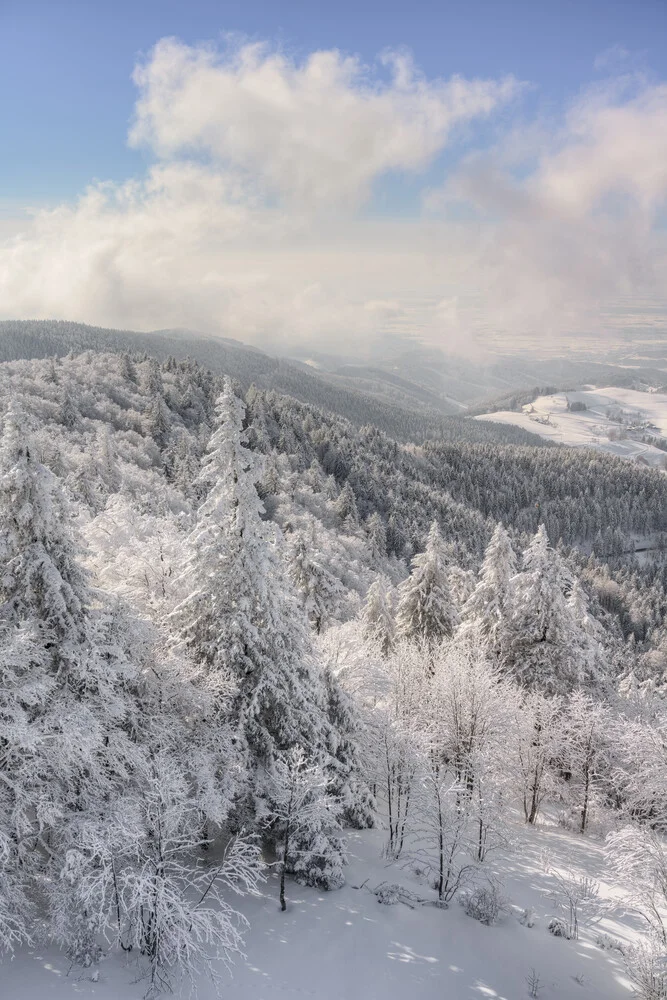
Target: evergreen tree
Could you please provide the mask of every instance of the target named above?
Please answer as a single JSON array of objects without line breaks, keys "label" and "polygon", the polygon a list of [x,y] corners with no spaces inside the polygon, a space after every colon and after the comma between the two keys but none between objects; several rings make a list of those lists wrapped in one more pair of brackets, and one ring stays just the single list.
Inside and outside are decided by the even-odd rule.
[{"label": "evergreen tree", "polygon": [[559,554],[550,547],[545,527],[541,524],[523,555],[522,571],[515,577],[513,614],[506,633],[504,645],[504,662],[523,686],[548,694],[567,693],[580,682],[580,661],[571,641],[578,630],[565,594],[572,588],[572,578]]},{"label": "evergreen tree", "polygon": [[289,565],[289,575],[302,603],[304,610],[316,633],[319,634],[339,613],[341,604],[345,596],[345,591],[339,579],[328,570],[319,556],[314,519],[311,524],[310,541],[302,531],[297,532],[291,546]]},{"label": "evergreen tree", "polygon": [[363,633],[366,640],[378,645],[383,656],[388,656],[392,649],[395,637],[395,626],[390,594],[390,584],[385,576],[379,575],[370,586],[362,612]]},{"label": "evergreen tree", "polygon": [[168,439],[171,422],[171,416],[162,395],[156,393],[151,397],[146,410],[146,431],[155,442],[161,450],[164,448]]},{"label": "evergreen tree", "polygon": [[258,773],[270,771],[276,754],[296,744],[313,749],[321,745],[324,724],[322,684],[314,665],[306,622],[278,554],[280,541],[274,526],[262,519],[263,508],[255,487],[261,471],[248,447],[243,426],[244,404],[236,396],[228,379],[216,405],[217,425],[209,442],[200,478],[212,486],[198,513],[198,522],[191,535],[192,558],[185,574],[192,593],[174,613],[188,649],[197,662],[226,689],[230,681],[234,687],[232,717],[249,751],[255,777],[253,792],[261,796],[267,790],[259,788]]},{"label": "evergreen tree", "polygon": [[159,364],[154,358],[149,358],[143,366],[141,384],[144,391],[150,396],[162,396],[164,389],[164,385],[162,375]]},{"label": "evergreen tree", "polygon": [[343,523],[353,527],[358,525],[359,521],[359,517],[356,498],[353,490],[348,480],[335,501],[335,510],[340,519]]},{"label": "evergreen tree", "polygon": [[447,572],[447,559],[438,523],[434,521],[429,532],[425,551],[414,557],[410,576],[400,584],[396,621],[397,635],[402,638],[434,642],[451,636],[458,622],[458,616],[449,591]]},{"label": "evergreen tree", "polygon": [[63,490],[55,476],[34,458],[19,411],[13,406],[6,416],[0,450],[0,558],[4,566],[0,582],[0,743],[11,751],[5,754],[0,799],[0,851],[9,880],[13,871],[21,881],[47,876],[45,884],[57,887],[62,860],[81,834],[82,825],[93,823],[103,830],[114,807],[114,800],[140,762],[141,752],[129,737],[134,728],[134,700],[131,689],[139,675],[129,655],[130,640],[122,642],[117,617],[101,609],[92,609],[93,598],[87,578],[80,565],[81,546],[70,527],[72,519]]},{"label": "evergreen tree", "polygon": [[328,721],[327,746],[332,763],[329,767],[330,778],[330,790],[340,805],[343,823],[358,829],[374,826],[374,812],[375,804],[369,788],[362,776],[362,766],[359,758],[361,738],[361,722],[351,698],[345,693],[331,670],[326,668],[324,675]]},{"label": "evergreen tree", "polygon": [[319,763],[308,758],[302,748],[297,745],[277,756],[270,777],[270,798],[272,804],[265,817],[278,844],[280,857],[280,901],[282,910],[286,911],[285,880],[286,874],[293,874],[298,882],[324,889],[339,888],[343,883],[344,845],[337,817],[338,805],[331,793],[329,778]]},{"label": "evergreen tree", "polygon": [[387,556],[387,532],[383,520],[376,510],[367,519],[365,524],[367,535],[369,548],[372,562],[376,564]]},{"label": "evergreen tree", "polygon": [[503,629],[507,617],[511,610],[511,592],[512,580],[516,572],[516,559],[509,536],[500,522],[496,527],[490,542],[486,549],[477,584],[471,596],[464,605],[462,616],[464,623],[478,623],[481,632],[489,641],[490,648],[499,654]]},{"label": "evergreen tree", "polygon": [[90,598],[86,576],[78,561],[81,551],[65,526],[71,517],[64,494],[54,475],[33,457],[20,410],[13,404],[6,416],[0,450],[0,561],[3,567],[0,582],[0,613],[6,621],[36,621],[53,635],[54,640],[49,646],[56,671],[72,645],[83,639],[86,608]]},{"label": "evergreen tree", "polygon": [[576,660],[578,671],[578,684],[594,687],[603,684],[608,673],[603,638],[603,630],[601,626],[590,613],[588,597],[579,580],[575,580],[567,601],[572,627],[570,646]]}]

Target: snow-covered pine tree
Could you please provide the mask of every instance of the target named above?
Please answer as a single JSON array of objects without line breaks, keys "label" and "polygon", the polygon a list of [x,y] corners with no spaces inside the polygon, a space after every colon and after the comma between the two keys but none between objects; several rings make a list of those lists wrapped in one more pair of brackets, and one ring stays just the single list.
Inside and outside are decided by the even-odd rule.
[{"label": "snow-covered pine tree", "polygon": [[301,530],[296,533],[290,547],[289,574],[293,584],[300,598],[305,612],[316,633],[319,634],[337,615],[345,596],[345,590],[340,580],[332,574],[318,557],[315,528],[316,523],[313,518],[309,538]]},{"label": "snow-covered pine tree", "polygon": [[358,525],[359,519],[358,509],[355,494],[348,480],[345,484],[335,502],[335,510],[341,521],[345,525],[352,528]]},{"label": "snow-covered pine tree", "polygon": [[581,583],[576,578],[567,600],[569,610],[573,626],[570,643],[578,664],[579,683],[591,688],[600,687],[607,679],[609,671],[603,636],[603,628],[590,613],[588,597]]},{"label": "snow-covered pine tree", "polygon": [[171,415],[162,395],[155,392],[147,403],[145,414],[145,423],[146,433],[150,435],[160,449],[164,448],[168,440],[171,423]]},{"label": "snow-covered pine tree", "polygon": [[2,575],[0,579],[0,613],[5,621],[38,621],[43,628],[50,631],[54,640],[49,646],[56,673],[60,665],[60,658],[67,655],[70,642],[76,644],[84,637],[85,607],[89,600],[88,581],[78,561],[80,549],[66,527],[70,516],[62,489],[53,474],[33,457],[23,415],[16,404],[12,404],[5,418],[0,453],[0,559],[2,563]]},{"label": "snow-covered pine tree", "polygon": [[280,857],[280,901],[282,911],[286,910],[285,887],[285,874],[293,874],[299,882],[325,889],[337,888],[343,885],[344,845],[338,820],[339,807],[330,790],[330,779],[318,761],[310,759],[299,745],[277,755],[268,780],[271,804],[265,816],[273,835],[278,840]]},{"label": "snow-covered pine tree", "polygon": [[330,723],[327,736],[327,747],[332,763],[329,768],[330,776],[330,790],[340,805],[342,812],[342,823],[360,830],[374,825],[375,802],[365,779],[360,758],[361,732],[362,722],[353,701],[343,689],[331,669],[325,669],[324,674],[327,714]]},{"label": "snow-covered pine tree", "polygon": [[447,559],[443,541],[438,524],[434,520],[428,535],[425,551],[414,557],[410,576],[399,585],[398,592],[399,596],[396,619],[396,631],[400,638],[430,642],[434,642],[451,636],[458,622],[458,615],[449,590],[447,576]]},{"label": "snow-covered pine tree", "polygon": [[395,625],[390,596],[390,583],[384,575],[378,575],[369,588],[361,615],[364,639],[377,645],[383,656],[389,655],[395,639]]},{"label": "snow-covered pine tree", "polygon": [[260,777],[271,770],[277,754],[299,743],[312,754],[322,749],[326,727],[323,684],[313,660],[307,623],[279,555],[280,540],[275,525],[262,519],[263,508],[255,487],[261,471],[254,455],[246,446],[246,434],[243,428],[244,404],[234,393],[228,378],[216,406],[217,422],[205,455],[201,477],[211,487],[198,512],[198,520],[190,538],[192,555],[184,576],[191,593],[173,614],[190,655],[201,665],[213,683],[217,677],[222,687],[234,686],[232,718],[249,752],[253,785],[240,808],[241,820],[253,820],[258,798],[268,793]]},{"label": "snow-covered pine tree", "polygon": [[385,559],[387,554],[387,533],[385,525],[381,517],[377,511],[373,511],[366,520],[365,526],[372,563],[376,564],[381,560]]},{"label": "snow-covered pine tree", "polygon": [[560,555],[550,547],[545,527],[541,525],[523,554],[522,571],[514,578],[513,601],[513,613],[504,637],[503,661],[524,687],[549,695],[568,693],[581,681],[581,665],[578,651],[572,646],[571,639],[578,629],[565,595],[572,588],[572,578]]},{"label": "snow-covered pine tree", "polygon": [[508,533],[502,524],[498,523],[485,552],[476,587],[464,606],[461,616],[465,625],[477,622],[482,634],[488,639],[489,649],[497,655],[500,653],[502,634],[506,619],[511,612],[511,582],[516,573],[516,559]]}]

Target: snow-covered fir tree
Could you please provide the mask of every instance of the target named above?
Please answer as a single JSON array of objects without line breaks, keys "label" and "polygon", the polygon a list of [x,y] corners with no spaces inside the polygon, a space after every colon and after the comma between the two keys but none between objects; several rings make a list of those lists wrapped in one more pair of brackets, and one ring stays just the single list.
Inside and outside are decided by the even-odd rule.
[{"label": "snow-covered fir tree", "polygon": [[516,558],[508,533],[500,522],[496,527],[485,552],[477,583],[473,592],[466,602],[462,611],[462,617],[465,623],[477,623],[488,640],[489,646],[496,654],[500,653],[503,632],[507,618],[511,614],[512,580],[516,573]]},{"label": "snow-covered fir tree", "polygon": [[448,585],[447,560],[444,544],[438,524],[434,521],[428,533],[425,551],[414,557],[410,576],[399,586],[396,619],[396,634],[402,638],[434,642],[451,636],[458,622],[458,613],[454,605]]},{"label": "snow-covered fir tree", "polygon": [[583,668],[579,651],[572,646],[572,638],[575,626],[571,608],[567,600],[567,592],[572,588],[572,579],[560,556],[549,544],[545,526],[541,525],[523,555],[521,572],[513,580],[513,610],[503,638],[503,661],[524,687],[550,694],[564,693],[573,689],[582,680]]},{"label": "snow-covered fir tree", "polygon": [[102,832],[107,828],[114,801],[143,757],[133,740],[137,717],[133,688],[138,683],[139,667],[129,654],[130,639],[122,640],[123,625],[113,609],[97,606],[81,563],[81,547],[71,527],[71,516],[61,484],[33,455],[20,412],[13,406],[6,415],[0,449],[0,533],[3,567],[0,583],[0,684],[2,740],[12,753],[5,758],[3,787],[0,793],[0,835],[9,879],[12,871],[26,879],[49,875],[57,885],[59,866],[80,835],[82,824],[95,823]]},{"label": "snow-covered fir tree", "polygon": [[392,648],[395,638],[395,625],[390,593],[390,583],[384,575],[378,575],[369,589],[361,615],[365,640],[377,645],[384,656],[388,655]]},{"label": "snow-covered fir tree", "polygon": [[282,911],[286,910],[285,877],[287,873],[293,874],[299,882],[323,889],[337,888],[344,883],[343,866],[345,862],[344,843],[338,819],[338,804],[330,791],[330,780],[319,762],[308,758],[303,749],[298,745],[277,755],[268,780],[271,804],[265,814],[265,820],[279,846],[280,858],[280,902]]},{"label": "snow-covered fir tree", "polygon": [[302,603],[304,611],[317,634],[334,621],[339,613],[345,597],[345,590],[340,580],[330,572],[318,552],[314,519],[310,527],[309,537],[302,531],[296,532],[290,544],[289,575]]},{"label": "snow-covered fir tree", "polygon": [[374,826],[375,803],[365,776],[361,758],[363,722],[359,711],[342,687],[331,669],[324,669],[324,677],[327,715],[329,723],[327,734],[327,747],[329,754],[330,790],[340,805],[342,822],[346,825],[360,829]]},{"label": "snow-covered fir tree", "polygon": [[327,723],[324,707],[324,686],[313,657],[305,616],[291,586],[279,550],[281,543],[276,527],[262,519],[263,508],[255,486],[261,472],[254,456],[247,447],[243,422],[244,404],[235,394],[228,379],[216,406],[217,422],[206,453],[201,479],[213,485],[198,511],[198,521],[190,537],[192,558],[184,576],[191,593],[173,613],[190,656],[224,687],[233,684],[232,720],[249,754],[251,782],[244,802],[239,805],[241,817],[253,817],[259,799],[270,793],[262,777],[271,771],[276,755],[299,743],[313,755],[323,749]]}]

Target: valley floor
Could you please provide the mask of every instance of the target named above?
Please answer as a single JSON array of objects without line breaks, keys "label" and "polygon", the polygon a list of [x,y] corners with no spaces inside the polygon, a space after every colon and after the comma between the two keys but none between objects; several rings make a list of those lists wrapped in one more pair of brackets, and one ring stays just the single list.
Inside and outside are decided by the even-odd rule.
[{"label": "valley floor", "polygon": [[[593,838],[583,838],[547,823],[530,830],[516,823],[514,850],[489,862],[490,871],[503,880],[512,909],[496,926],[486,927],[467,916],[456,901],[445,911],[432,906],[380,905],[371,890],[383,882],[399,882],[423,898],[435,895],[413,878],[403,862],[388,864],[381,858],[382,830],[349,833],[350,862],[347,885],[337,892],[323,893],[289,884],[287,913],[279,912],[276,879],[269,879],[260,898],[242,900],[242,909],[252,925],[246,940],[247,959],[237,963],[231,978],[224,974],[218,990],[207,980],[198,985],[201,1000],[225,997],[234,1000],[306,1000],[405,1000],[519,1000],[529,995],[526,979],[533,969],[540,980],[539,1000],[593,999],[622,1000],[633,995],[619,953],[598,948],[596,938],[603,931],[626,943],[636,940],[642,929],[634,917],[623,912],[620,894],[604,882],[604,857],[601,843]],[[136,965],[115,956],[100,964],[98,982],[93,982],[88,971],[69,968],[64,955],[50,949],[20,952],[0,963],[0,995],[16,1000],[61,1000],[72,997],[89,997],[98,1000],[140,1000],[147,988]],[[547,897],[553,878],[545,871],[545,857],[555,869],[585,873],[600,881],[600,897],[620,905],[597,925],[583,929],[578,942],[555,938],[546,929],[555,906]],[[518,923],[519,910],[533,907],[537,919],[532,929]]]},{"label": "valley floor", "polygon": [[[667,395],[613,387],[543,395],[523,406],[521,411],[497,411],[480,415],[474,419],[514,425],[552,441],[573,447],[585,447],[603,451],[621,458],[639,461],[664,471],[666,453],[649,442],[643,441],[642,437],[664,438],[667,434]],[[583,403],[588,408],[583,411],[567,410],[568,401]],[[623,414],[623,424],[609,417],[610,413]]]}]

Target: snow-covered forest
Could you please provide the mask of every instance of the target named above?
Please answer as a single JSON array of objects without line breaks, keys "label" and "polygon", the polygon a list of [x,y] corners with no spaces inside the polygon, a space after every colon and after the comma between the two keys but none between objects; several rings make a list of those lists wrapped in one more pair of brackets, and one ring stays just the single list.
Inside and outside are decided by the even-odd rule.
[{"label": "snow-covered forest", "polygon": [[[493,937],[516,925],[522,951],[535,950],[514,972],[515,997],[635,996],[648,1000],[667,998],[667,558],[667,475],[588,450],[534,444],[500,427],[453,419],[441,436],[424,441],[407,426],[400,440],[291,395],[185,361],[129,352],[92,352],[0,363],[0,750],[0,941],[9,975],[25,957],[58,948],[70,983],[85,995],[119,996],[110,968],[133,968],[126,1000],[213,980],[223,996],[251,948],[254,915],[279,936],[309,888],[323,928],[346,891],[387,914],[423,915],[426,939],[445,942],[463,926],[486,931],[468,956],[473,982],[488,976]],[[540,856],[546,901],[541,918],[511,881],[531,850]],[[574,962],[585,946],[589,965],[556,989],[547,965]],[[461,981],[448,987],[453,999],[507,994]],[[444,996],[441,977],[416,979],[412,996]],[[363,987],[366,997],[394,995],[370,971]],[[389,953],[403,929],[381,923]],[[548,852],[564,836],[565,861]],[[261,963],[262,943],[252,945],[252,961]],[[599,867],[576,862],[587,850]],[[307,946],[318,949],[316,926]]]}]

